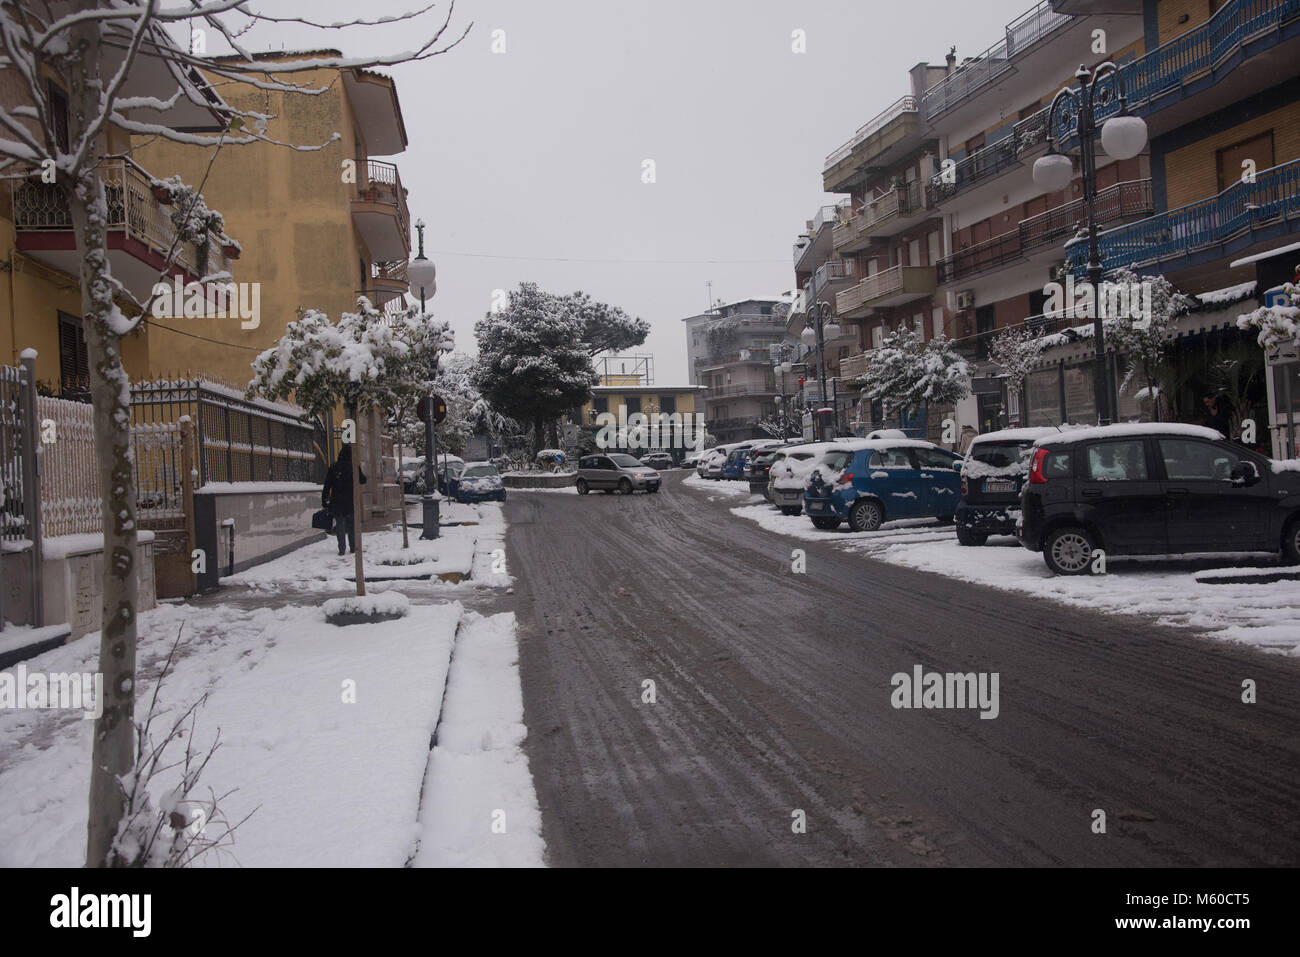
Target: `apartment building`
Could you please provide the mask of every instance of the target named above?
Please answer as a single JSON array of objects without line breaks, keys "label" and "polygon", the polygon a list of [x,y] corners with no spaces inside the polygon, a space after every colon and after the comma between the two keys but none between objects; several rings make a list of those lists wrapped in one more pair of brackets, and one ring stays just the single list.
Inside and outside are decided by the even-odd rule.
[{"label": "apartment building", "polygon": [[[834,305],[842,322],[856,324],[861,352],[837,357],[841,378],[860,375],[888,330],[908,322],[927,338],[945,333],[973,362],[972,396],[954,410],[960,423],[984,430],[1003,424],[1086,421],[1095,416],[1090,343],[1082,319],[1044,317],[1045,285],[1071,270],[1082,279],[1087,243],[1071,243],[1087,221],[1080,171],[1065,190],[1052,194],[1033,182],[1032,163],[1049,149],[1048,109],[1058,89],[1076,85],[1075,69],[1111,60],[1119,66],[1131,110],[1149,124],[1149,151],[1120,162],[1098,151],[1097,212],[1106,270],[1133,265],[1143,274],[1163,272],[1185,292],[1204,295],[1206,305],[1182,321],[1175,351],[1182,355],[1233,348],[1240,335],[1229,327],[1239,311],[1243,284],[1256,279],[1260,293],[1291,273],[1265,260],[1233,269],[1230,262],[1267,249],[1292,228],[1294,208],[1285,198],[1295,181],[1285,164],[1296,158],[1294,35],[1300,10],[1294,0],[1052,0],[1038,4],[1006,26],[996,44],[970,58],[950,52],[942,68],[921,63],[910,72],[910,94],[890,105],[827,158],[823,173],[825,191],[850,195],[832,230],[832,260],[846,262]],[[1000,331],[1026,325],[1052,337],[1025,389],[1011,395],[987,358],[989,342]],[[1186,418],[1194,411],[1189,396],[1210,388],[1204,360],[1200,370],[1184,370],[1170,408]],[[1122,362],[1112,356],[1111,384],[1123,419],[1147,415],[1134,382],[1120,388]],[[1253,184],[1240,181],[1245,159],[1257,170]],[[879,410],[862,410],[862,422],[882,426]],[[1099,119],[1118,112],[1118,97],[1101,106]]]},{"label": "apartment building", "polygon": [[775,417],[776,412],[777,376],[773,362],[772,346],[798,344],[787,334],[787,318],[791,307],[789,299],[777,297],[759,297],[718,304],[708,312],[685,318],[690,384],[703,386],[703,406],[710,433],[722,443],[763,436],[758,422]]},{"label": "apartment building", "polygon": [[[409,289],[406,270],[411,251],[411,217],[398,166],[388,158],[406,151],[408,137],[394,80],[372,70],[324,68],[295,75],[295,83],[326,92],[309,96],[260,89],[248,83],[221,87],[232,105],[268,116],[267,136],[281,143],[325,147],[306,151],[263,143],[223,148],[212,160],[212,151],[161,141],[138,143],[136,153],[144,161],[178,173],[185,183],[201,188],[207,204],[224,215],[227,231],[242,241],[239,280],[257,285],[261,312],[255,324],[238,318],[180,319],[149,322],[147,332],[154,375],[181,369],[203,370],[241,386],[251,379],[250,362],[259,352],[274,345],[301,309],[319,309],[335,320],[345,311],[355,311],[358,296],[365,295],[377,306],[401,302]],[[382,425],[372,414],[362,426],[362,468],[370,475],[395,481],[381,436]],[[338,50],[261,53],[257,58],[269,61],[340,57]],[[372,479],[362,493],[366,512],[383,510],[382,484]]]}]

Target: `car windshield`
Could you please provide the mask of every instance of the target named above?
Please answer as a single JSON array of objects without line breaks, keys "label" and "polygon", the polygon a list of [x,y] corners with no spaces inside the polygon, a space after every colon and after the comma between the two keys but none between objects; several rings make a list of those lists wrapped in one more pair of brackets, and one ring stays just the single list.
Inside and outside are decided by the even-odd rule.
[{"label": "car windshield", "polygon": [[494,466],[488,465],[480,465],[467,468],[463,473],[462,477],[467,478],[496,476],[499,474]]},{"label": "car windshield", "polygon": [[1011,442],[990,442],[986,443],[976,443],[968,453],[972,459],[994,468],[1004,468],[1024,462],[1030,458],[1033,450],[1032,442],[1021,443]]},{"label": "car windshield", "polygon": [[624,454],[613,454],[608,457],[613,461],[615,465],[624,468],[637,468],[642,466],[642,463],[630,455]]}]

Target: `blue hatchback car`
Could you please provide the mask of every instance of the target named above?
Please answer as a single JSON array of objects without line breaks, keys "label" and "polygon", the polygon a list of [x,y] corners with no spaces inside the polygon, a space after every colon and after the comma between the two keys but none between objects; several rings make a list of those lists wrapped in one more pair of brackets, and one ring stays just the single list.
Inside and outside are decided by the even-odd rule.
[{"label": "blue hatchback car", "polygon": [[961,499],[960,472],[961,457],[930,442],[901,439],[850,442],[828,452],[807,483],[803,506],[817,528],[832,529],[847,521],[852,531],[870,531],[891,520],[931,517],[950,522]]}]

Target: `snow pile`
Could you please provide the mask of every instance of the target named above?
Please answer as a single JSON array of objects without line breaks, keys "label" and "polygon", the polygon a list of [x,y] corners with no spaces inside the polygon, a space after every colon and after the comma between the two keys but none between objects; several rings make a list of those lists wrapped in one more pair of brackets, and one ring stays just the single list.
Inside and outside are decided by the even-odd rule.
[{"label": "snow pile", "polygon": [[544,865],[545,845],[541,836],[541,816],[523,743],[526,734],[513,612],[483,618],[470,612],[458,634],[435,744],[429,760],[421,807],[419,848],[410,864],[419,867],[477,866],[523,867]]},{"label": "snow pile", "polygon": [[1215,441],[1222,441],[1225,437],[1216,430],[1201,426],[1186,424],[1149,422],[1087,427],[1069,430],[1037,440],[1036,446],[1053,446],[1102,439],[1119,439],[1157,434],[1162,435],[1178,435]]},{"label": "snow pile", "polygon": [[1282,460],[1271,460],[1271,468],[1274,473],[1293,472],[1300,472],[1300,459],[1284,459]]},{"label": "snow pile", "polygon": [[372,617],[398,618],[407,615],[410,609],[410,603],[404,594],[389,591],[385,593],[332,599],[325,601],[321,607],[326,618],[331,619],[352,615]]}]

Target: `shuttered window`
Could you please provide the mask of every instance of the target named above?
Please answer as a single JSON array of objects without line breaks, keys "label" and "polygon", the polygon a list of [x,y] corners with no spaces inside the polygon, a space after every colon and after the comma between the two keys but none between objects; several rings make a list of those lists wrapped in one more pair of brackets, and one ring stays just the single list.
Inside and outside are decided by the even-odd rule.
[{"label": "shuttered window", "polygon": [[88,390],[89,382],[88,357],[82,322],[79,318],[60,312],[59,317],[60,383],[62,397],[67,398],[88,400],[89,396]]}]

